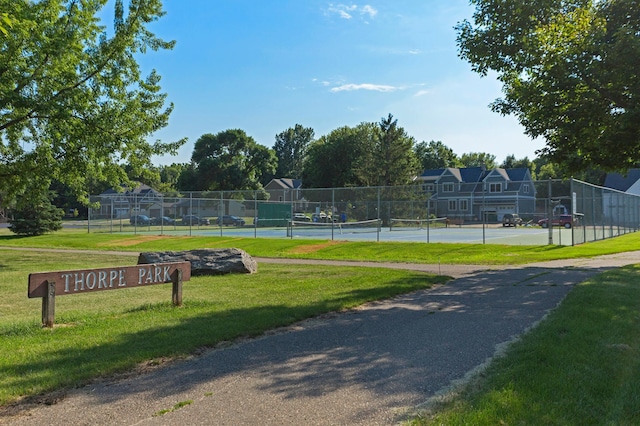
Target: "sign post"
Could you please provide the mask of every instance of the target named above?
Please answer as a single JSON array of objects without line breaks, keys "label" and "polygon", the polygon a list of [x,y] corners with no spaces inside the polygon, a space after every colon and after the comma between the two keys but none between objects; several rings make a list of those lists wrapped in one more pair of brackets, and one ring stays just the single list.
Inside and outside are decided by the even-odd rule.
[{"label": "sign post", "polygon": [[66,295],[143,286],[167,283],[173,283],[172,290],[172,302],[174,306],[182,306],[182,282],[190,280],[191,273],[191,265],[190,261],[153,264],[144,264],[133,266],[93,269],[69,271],[35,273],[29,274],[28,293],[29,298],[42,298],[42,323],[44,327],[52,328],[55,321],[55,297]]}]

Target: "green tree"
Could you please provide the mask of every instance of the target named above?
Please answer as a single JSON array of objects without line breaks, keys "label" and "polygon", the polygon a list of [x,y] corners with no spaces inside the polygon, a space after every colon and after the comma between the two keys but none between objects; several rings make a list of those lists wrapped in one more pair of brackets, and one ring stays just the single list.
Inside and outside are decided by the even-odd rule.
[{"label": "green tree", "polygon": [[504,115],[514,114],[532,138],[543,137],[547,144],[540,152],[571,173],[596,167],[607,170],[625,170],[636,165],[640,159],[640,75],[638,71],[640,52],[640,6],[637,0],[582,0],[576,1],[548,0],[540,1],[518,0],[472,0],[476,7],[472,22],[464,21],[457,25],[459,51],[462,58],[470,62],[473,70],[484,76],[494,70],[503,85],[504,98],[496,100],[492,105],[493,110]]},{"label": "green tree", "polygon": [[308,188],[317,187],[384,186],[403,185],[411,182],[418,171],[418,163],[413,149],[416,140],[406,134],[405,130],[397,125],[397,120],[390,114],[378,123],[364,122],[355,127],[346,126],[336,129],[314,142],[309,148],[303,174],[304,186]]},{"label": "green tree", "polygon": [[533,162],[529,160],[526,156],[521,159],[516,159],[515,155],[512,154],[507,156],[503,162],[498,166],[505,169],[522,168],[526,168],[533,172]]},{"label": "green tree", "polygon": [[8,35],[8,31],[7,28],[11,28],[13,25],[12,21],[8,13],[4,12],[0,12],[0,31],[4,36]]},{"label": "green tree", "polygon": [[52,194],[45,194],[41,191],[36,196],[32,195],[29,199],[25,197],[20,198],[12,210],[11,218],[9,220],[9,227],[10,231],[22,236],[34,236],[57,231],[62,228],[62,218],[64,214],[63,210],[56,207],[51,203]]},{"label": "green tree", "polygon": [[181,170],[180,174],[177,181],[177,189],[180,191],[193,191],[197,190],[200,186],[198,175],[197,166],[195,163],[191,162],[192,163],[187,164],[185,168]]},{"label": "green tree", "polygon": [[387,186],[406,185],[413,181],[418,171],[419,165],[414,152],[415,139],[409,136],[403,128],[398,126],[392,115],[390,114],[385,118],[381,119],[379,125],[380,131],[375,152],[375,164],[378,171],[379,181],[378,186]]},{"label": "green tree", "polygon": [[373,123],[362,123],[354,128],[346,126],[333,130],[327,135],[321,137],[310,145],[304,165],[303,175],[302,179],[306,188],[322,188],[356,186],[362,185],[363,180],[367,180],[370,173],[366,165],[369,157],[373,151],[373,139],[378,127]]},{"label": "green tree", "polygon": [[189,168],[189,163],[173,163],[170,165],[164,165],[159,167],[160,183],[158,190],[164,193],[176,193],[179,189],[179,180],[182,173]]},{"label": "green tree", "polygon": [[[104,0],[61,0],[39,1],[15,0],[2,2],[1,7],[11,16],[12,30],[0,38],[0,192],[5,192],[7,201],[21,196],[38,198],[38,193],[48,188],[51,181],[55,180],[70,187],[77,197],[86,201],[89,178],[107,182],[114,188],[129,180],[121,164],[128,164],[135,169],[147,165],[151,155],[173,153],[184,141],[174,143],[148,142],[149,135],[167,125],[172,106],[164,107],[166,95],[160,92],[159,75],[154,71],[144,78],[134,57],[149,50],[171,49],[175,43],[161,40],[148,30],[147,26],[164,14],[160,0],[129,0],[127,13],[122,0],[115,0],[113,29],[108,29],[101,25],[99,17],[103,15]],[[41,190],[33,193],[29,187]]]},{"label": "green tree", "polygon": [[488,170],[496,168],[497,164],[495,155],[487,153],[477,152],[472,152],[468,153],[461,154],[460,161],[462,167],[483,167]]},{"label": "green tree", "polygon": [[241,129],[231,129],[214,134],[205,134],[196,141],[191,159],[194,167],[191,183],[193,187],[180,189],[187,190],[253,190],[261,188],[260,180],[262,175],[266,173],[273,173],[276,168],[277,160],[273,150],[258,144]]},{"label": "green tree", "polygon": [[278,162],[276,176],[282,178],[286,178],[301,179],[304,161],[308,147],[313,140],[315,131],[311,128],[306,128],[296,123],[295,127],[286,130],[276,135],[274,149]]},{"label": "green tree", "polygon": [[458,157],[451,148],[447,147],[442,141],[431,141],[428,143],[423,141],[419,143],[413,148],[422,170],[427,170],[444,168],[449,167],[459,167],[462,166]]}]

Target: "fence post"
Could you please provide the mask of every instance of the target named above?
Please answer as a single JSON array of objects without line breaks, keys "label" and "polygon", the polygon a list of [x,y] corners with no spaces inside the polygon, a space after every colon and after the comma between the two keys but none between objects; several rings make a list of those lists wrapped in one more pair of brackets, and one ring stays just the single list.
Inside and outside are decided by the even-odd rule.
[{"label": "fence post", "polygon": [[483,182],[482,185],[482,233],[483,245],[486,244],[486,220],[487,216],[486,207],[486,200],[485,196],[486,186],[486,182]]},{"label": "fence post", "polygon": [[[335,200],[335,188],[332,188],[332,193],[331,212],[331,239],[333,242],[334,238],[334,226],[335,222],[334,220]],[[292,215],[292,221],[293,219],[293,213]]]},{"label": "fence post", "polygon": [[572,223],[571,230],[571,246],[575,246],[575,228],[573,225],[575,222],[575,215],[577,208],[576,204],[577,200],[576,194],[574,192],[574,181],[572,176],[570,179],[570,185],[571,207],[571,219]]},{"label": "fence post", "polygon": [[548,208],[547,216],[548,238],[548,245],[553,245],[553,229],[552,220],[553,216],[552,193],[552,181],[550,177],[548,180],[548,204],[547,208]]}]

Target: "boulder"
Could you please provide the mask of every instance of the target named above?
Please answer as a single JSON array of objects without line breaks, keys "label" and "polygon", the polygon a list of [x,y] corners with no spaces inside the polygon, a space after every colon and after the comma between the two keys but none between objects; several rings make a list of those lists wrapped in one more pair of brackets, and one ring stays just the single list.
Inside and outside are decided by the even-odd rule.
[{"label": "boulder", "polygon": [[200,249],[176,252],[172,251],[158,252],[146,252],[140,253],[138,260],[138,264],[149,264],[171,262],[176,262],[188,260],[191,264],[191,276],[206,275],[219,275],[231,273],[253,273],[257,272],[257,264],[253,258],[243,250],[234,248],[226,248],[224,249]]}]

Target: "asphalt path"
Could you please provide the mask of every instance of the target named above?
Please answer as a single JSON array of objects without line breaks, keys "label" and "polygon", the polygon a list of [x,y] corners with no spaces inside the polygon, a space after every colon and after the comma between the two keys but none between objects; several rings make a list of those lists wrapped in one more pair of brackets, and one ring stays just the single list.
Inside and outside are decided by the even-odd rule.
[{"label": "asphalt path", "polygon": [[[48,404],[25,406],[4,419],[6,423],[20,425],[64,424],[69,425],[212,425],[386,425],[398,423],[481,369],[507,344],[533,326],[562,301],[573,286],[603,271],[628,264],[640,263],[640,251],[588,259],[548,262],[502,269],[446,265],[401,265],[405,268],[446,274],[459,277],[445,285],[370,304],[346,312],[327,315],[271,332],[259,338],[236,342],[181,361],[171,362],[144,373],[98,381],[47,400]],[[257,258],[258,263],[279,260]],[[374,264],[348,261],[366,267]]]}]

